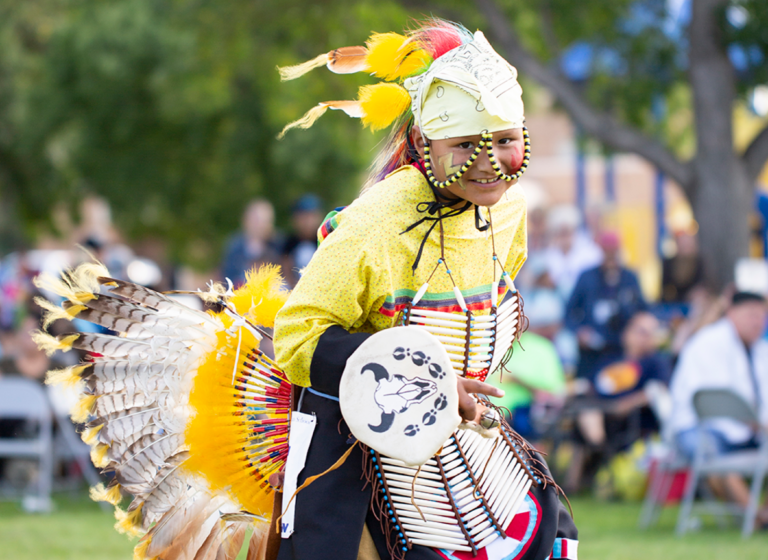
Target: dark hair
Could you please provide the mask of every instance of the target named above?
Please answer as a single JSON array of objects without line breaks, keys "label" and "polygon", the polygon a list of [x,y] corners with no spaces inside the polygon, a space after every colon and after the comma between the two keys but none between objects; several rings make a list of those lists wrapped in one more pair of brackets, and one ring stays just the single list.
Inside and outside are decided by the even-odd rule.
[{"label": "dark hair", "polygon": [[762,295],[754,292],[742,291],[738,291],[732,296],[731,305],[736,306],[748,302],[759,302],[765,304],[767,299]]}]

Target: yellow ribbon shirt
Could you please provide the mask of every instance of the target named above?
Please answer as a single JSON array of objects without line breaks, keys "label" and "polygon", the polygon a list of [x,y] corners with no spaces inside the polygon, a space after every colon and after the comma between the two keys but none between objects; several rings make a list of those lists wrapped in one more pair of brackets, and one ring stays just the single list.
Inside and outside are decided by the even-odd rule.
[{"label": "yellow ribbon shirt", "polygon": [[[424,175],[411,165],[397,170],[367,191],[323,226],[320,235],[325,237],[286,303],[276,316],[274,343],[276,360],[293,384],[310,387],[310,365],[319,337],[333,324],[352,332],[373,333],[395,326],[396,317],[429,278],[440,256],[439,225],[429,235],[416,271],[411,270],[422,239],[432,223],[428,220],[407,233],[401,233],[427,214],[419,211],[435,199]],[[491,306],[491,291],[494,280],[501,279],[497,266],[494,278],[493,253],[490,231],[479,231],[475,226],[475,213],[471,209],[459,215],[442,219],[446,261],[469,309],[476,314],[487,314]],[[527,250],[525,198],[520,187],[514,184],[491,210],[496,252],[505,269],[513,279],[526,259]],[[429,281],[429,290],[418,304],[419,308],[457,312],[461,310],[455,299],[451,281],[441,265]],[[508,288],[503,282],[499,287],[499,302]],[[487,220],[488,212],[482,208],[483,215]]]}]

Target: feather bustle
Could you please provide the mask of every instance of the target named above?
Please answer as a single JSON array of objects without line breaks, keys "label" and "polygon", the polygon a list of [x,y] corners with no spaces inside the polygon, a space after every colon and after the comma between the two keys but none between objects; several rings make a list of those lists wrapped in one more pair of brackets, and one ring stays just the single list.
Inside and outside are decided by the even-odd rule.
[{"label": "feather bustle", "polygon": [[81,397],[71,410],[70,415],[73,421],[77,423],[84,423],[90,415],[94,407],[97,397],[93,395],[86,395]]},{"label": "feather bustle", "polygon": [[228,533],[219,545],[215,560],[235,560],[241,550],[245,537],[247,526],[244,524],[232,524],[225,529]]},{"label": "feather bustle", "polygon": [[51,356],[58,351],[66,351],[70,350],[75,342],[79,339],[80,333],[59,336],[55,337],[47,333],[40,331],[33,331],[31,334],[32,339],[40,349],[44,351],[46,355]]},{"label": "feather bustle", "polygon": [[61,385],[69,387],[77,387],[82,381],[86,371],[89,367],[88,364],[81,364],[57,370],[51,370],[46,373],[45,385]]},{"label": "feather bustle", "polygon": [[101,483],[90,489],[89,494],[90,498],[95,501],[106,502],[116,506],[122,501],[122,495],[120,491],[120,485],[118,484],[111,485],[107,488]]},{"label": "feather bustle", "polygon": [[141,522],[142,514],[141,507],[137,507],[130,511],[125,511],[119,508],[115,508],[115,517],[117,521],[114,526],[117,531],[132,536],[139,536],[141,533]]},{"label": "feather bustle", "polygon": [[270,524],[268,523],[256,523],[253,528],[253,532],[250,539],[246,560],[265,560],[266,556]]}]

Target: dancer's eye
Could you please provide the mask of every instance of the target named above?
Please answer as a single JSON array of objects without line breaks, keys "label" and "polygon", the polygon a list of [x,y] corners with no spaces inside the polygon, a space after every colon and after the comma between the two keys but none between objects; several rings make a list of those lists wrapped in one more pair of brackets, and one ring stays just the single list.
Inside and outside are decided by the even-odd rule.
[{"label": "dancer's eye", "polygon": [[465,150],[474,148],[474,146],[472,142],[466,141],[468,142],[463,142],[457,145],[458,148]]}]

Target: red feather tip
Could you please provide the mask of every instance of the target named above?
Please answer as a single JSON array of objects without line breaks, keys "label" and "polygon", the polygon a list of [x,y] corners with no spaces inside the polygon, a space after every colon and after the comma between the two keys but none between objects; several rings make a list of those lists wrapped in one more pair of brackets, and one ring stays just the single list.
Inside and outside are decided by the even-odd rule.
[{"label": "red feather tip", "polygon": [[466,29],[459,25],[443,20],[437,18],[433,18],[423,22],[419,22],[418,26],[411,34],[412,39],[416,42],[435,59],[471,40],[472,36]]}]

